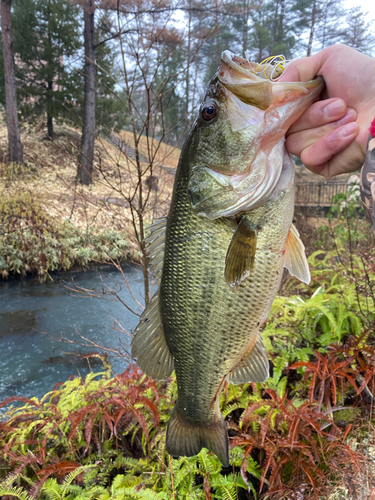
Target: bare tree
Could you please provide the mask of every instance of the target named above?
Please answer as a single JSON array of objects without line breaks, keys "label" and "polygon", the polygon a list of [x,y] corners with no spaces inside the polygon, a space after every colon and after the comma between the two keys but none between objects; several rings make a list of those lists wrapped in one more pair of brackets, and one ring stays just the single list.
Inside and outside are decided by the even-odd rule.
[{"label": "bare tree", "polygon": [[370,55],[371,55],[375,44],[375,38],[372,32],[373,21],[368,19],[368,12],[363,12],[360,6],[357,6],[349,10],[347,17],[347,25],[348,25],[343,38],[343,42],[350,46]]},{"label": "bare tree", "polygon": [[307,54],[308,58],[315,50],[323,49],[329,45],[336,43],[341,39],[345,30],[343,26],[345,22],[345,12],[342,6],[342,0],[313,0],[310,7],[311,10],[309,16],[309,38],[307,48]]},{"label": "bare tree", "polygon": [[6,117],[8,133],[8,148],[9,150],[8,161],[18,164],[23,164],[23,152],[20,137],[17,112],[17,101],[15,77],[14,62],[14,57],[12,41],[11,6],[11,0],[1,0],[1,19],[2,37],[4,64],[5,86]]},{"label": "bare tree", "polygon": [[77,172],[78,179],[82,184],[87,185],[92,183],[93,164],[96,120],[95,116],[96,94],[96,73],[95,50],[95,23],[94,19],[95,7],[93,0],[89,0],[83,5],[84,13],[84,38],[85,60],[84,83],[84,116],[82,129],[81,152]]}]

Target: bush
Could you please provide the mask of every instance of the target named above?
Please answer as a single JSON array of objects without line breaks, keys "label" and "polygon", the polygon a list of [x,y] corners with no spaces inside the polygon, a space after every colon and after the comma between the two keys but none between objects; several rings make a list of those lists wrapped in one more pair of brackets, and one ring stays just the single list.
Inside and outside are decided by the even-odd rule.
[{"label": "bush", "polygon": [[84,267],[91,261],[106,262],[124,257],[128,248],[128,242],[121,233],[113,230],[108,230],[97,233],[88,228],[85,232],[68,221],[61,223],[53,223],[51,218],[42,205],[29,191],[19,192],[15,191],[12,195],[0,198],[0,276],[6,278],[12,273],[24,276],[28,273],[33,273],[44,279],[48,277],[50,271],[67,270],[74,266]]}]

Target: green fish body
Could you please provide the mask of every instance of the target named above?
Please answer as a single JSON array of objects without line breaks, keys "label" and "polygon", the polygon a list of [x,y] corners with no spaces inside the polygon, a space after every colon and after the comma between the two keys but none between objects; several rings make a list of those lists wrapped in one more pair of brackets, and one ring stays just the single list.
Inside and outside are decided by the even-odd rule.
[{"label": "green fish body", "polygon": [[[294,171],[292,162],[283,147],[283,139],[279,137],[270,145],[267,158],[277,157],[279,172],[269,181],[270,189],[261,191],[259,203],[251,204],[252,195],[246,196],[245,189],[253,189],[254,183],[244,186],[245,174],[232,165],[225,179],[225,158],[232,158],[243,145],[246,158],[257,156],[241,143],[251,141],[242,128],[235,136],[234,155],[230,150],[232,130],[227,112],[228,100],[224,86],[215,75],[209,86],[203,106],[203,117],[211,118],[216,105],[219,116],[211,127],[198,118],[183,149],[177,170],[173,195],[168,217],[151,226],[151,233],[148,238],[149,252],[157,277],[159,289],[142,315],[132,343],[132,352],[140,367],[150,376],[160,380],[165,379],[175,369],[178,388],[178,399],[171,415],[167,430],[166,447],[171,456],[196,455],[203,446],[216,453],[224,466],[229,464],[227,432],[219,408],[220,393],[226,380],[234,384],[265,381],[269,374],[268,360],[259,331],[267,319],[281,280],[284,266],[300,279],[307,281],[309,277],[304,248],[292,223],[294,204]],[[208,161],[202,144],[209,144],[210,133],[212,137],[212,162]],[[216,169],[213,173],[206,169],[214,164]],[[234,176],[240,173],[239,182]],[[240,195],[235,191],[238,184]]]}]

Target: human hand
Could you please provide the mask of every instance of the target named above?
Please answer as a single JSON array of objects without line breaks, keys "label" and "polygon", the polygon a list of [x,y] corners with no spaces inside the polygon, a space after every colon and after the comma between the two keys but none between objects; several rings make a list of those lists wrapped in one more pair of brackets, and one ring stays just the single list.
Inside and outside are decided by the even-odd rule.
[{"label": "human hand", "polygon": [[317,75],[323,75],[327,87],[320,96],[323,100],[313,103],[303,115],[292,125],[287,133],[286,147],[289,152],[299,157],[308,169],[329,179],[336,175],[357,170],[361,167],[365,159],[366,147],[370,124],[375,119],[375,60],[345,45],[334,45],[310,57],[297,60],[290,63],[278,81],[310,81]]}]

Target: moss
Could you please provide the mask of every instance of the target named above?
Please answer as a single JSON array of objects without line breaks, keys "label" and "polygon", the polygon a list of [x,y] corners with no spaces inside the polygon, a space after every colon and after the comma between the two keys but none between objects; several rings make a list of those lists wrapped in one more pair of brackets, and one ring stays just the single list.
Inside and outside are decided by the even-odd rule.
[{"label": "moss", "polygon": [[337,422],[349,423],[353,422],[357,419],[360,414],[360,411],[354,408],[350,408],[350,409],[339,410],[339,411],[334,412],[334,421]]}]

